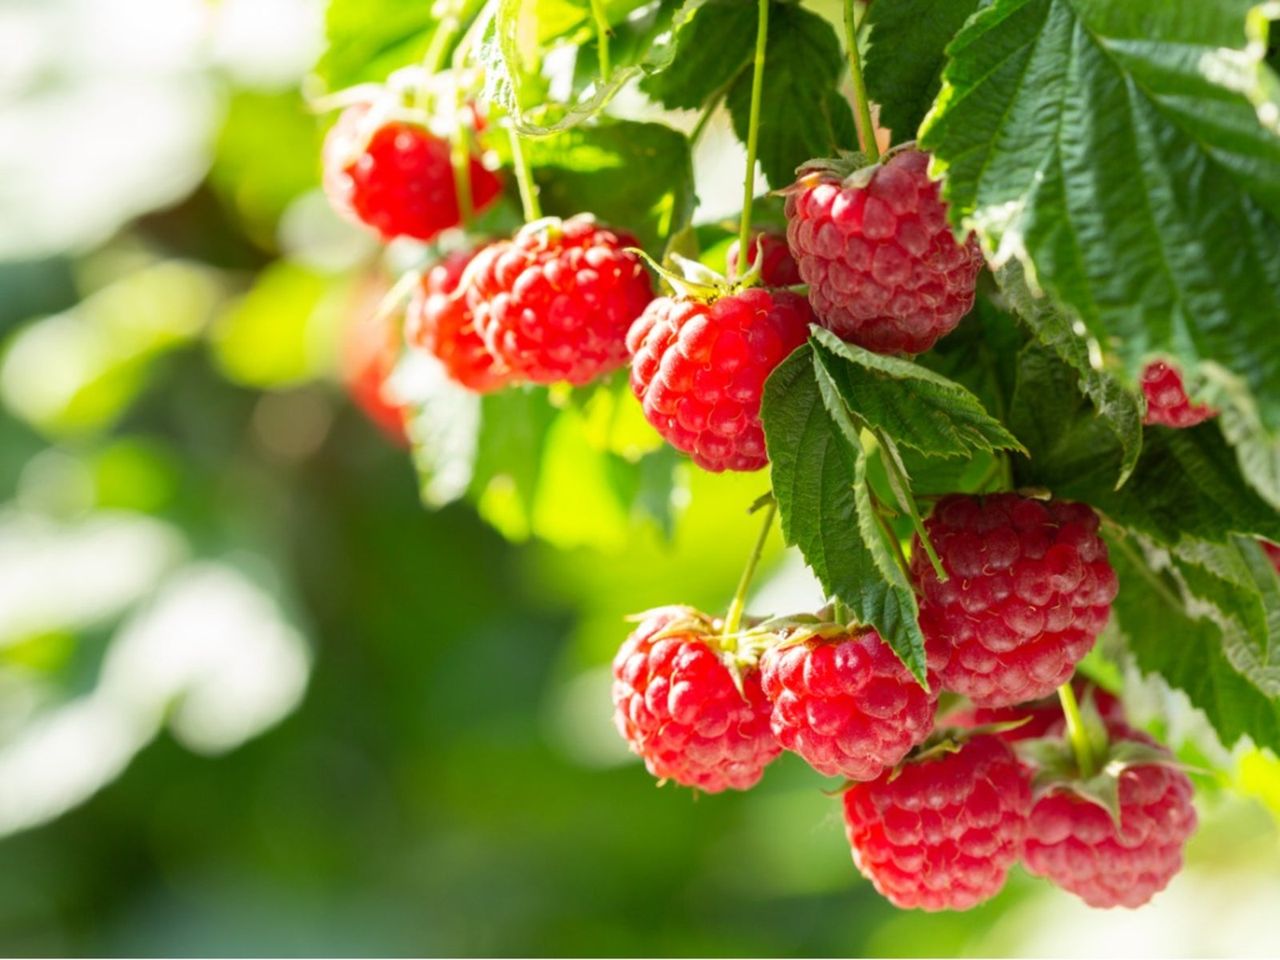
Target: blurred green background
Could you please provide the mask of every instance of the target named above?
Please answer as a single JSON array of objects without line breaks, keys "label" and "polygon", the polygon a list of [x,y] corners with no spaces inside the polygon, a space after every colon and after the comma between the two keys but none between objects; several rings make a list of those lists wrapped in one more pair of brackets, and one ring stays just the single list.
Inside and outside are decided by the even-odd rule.
[{"label": "blurred green background", "polygon": [[[653,784],[610,726],[608,663],[633,611],[672,601],[722,608],[755,530],[744,514],[764,479],[685,476],[673,538],[584,501],[593,478],[572,486],[573,442],[565,441],[566,495],[544,507],[554,544],[508,542],[463,505],[424,510],[409,457],[351,405],[340,383],[343,330],[376,302],[383,280],[371,240],[333,218],[317,188],[318,125],[296,91],[321,47],[320,4],[298,0],[3,0],[0,24],[0,954],[1063,955],[1270,955],[1280,949],[1273,913],[1280,900],[1280,771],[1258,752],[1223,753],[1177,697],[1128,676],[1131,709],[1219,774],[1201,778],[1202,829],[1191,845],[1188,871],[1139,913],[1096,913],[1018,872],[998,900],[966,915],[927,916],[893,911],[853,870],[831,785],[785,757],[750,795],[703,797]],[[755,606],[780,609],[812,602],[816,589],[774,539]],[[707,197],[732,146],[713,132],[698,157]]]}]

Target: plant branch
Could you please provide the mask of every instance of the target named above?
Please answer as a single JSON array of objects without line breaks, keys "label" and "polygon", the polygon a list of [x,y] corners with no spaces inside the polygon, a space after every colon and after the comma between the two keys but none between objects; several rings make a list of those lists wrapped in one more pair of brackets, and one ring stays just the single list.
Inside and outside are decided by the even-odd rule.
[{"label": "plant branch", "polygon": [[526,158],[520,135],[513,123],[508,129],[516,177],[525,221],[532,222],[541,218],[541,211],[538,195],[538,190]]},{"label": "plant branch", "polygon": [[745,611],[747,594],[749,589],[773,523],[777,508],[776,501],[771,498],[762,509],[764,516],[761,529],[740,579],[724,623],[723,635],[728,636],[736,632],[741,624],[742,617]]},{"label": "plant branch", "polygon": [[603,83],[608,83],[611,77],[610,42],[611,31],[604,8],[603,0],[591,0],[591,10],[594,21],[597,38],[598,57],[599,69]]},{"label": "plant branch", "polygon": [[752,207],[754,196],[755,172],[758,144],[759,124],[762,100],[764,71],[767,48],[769,7],[771,0],[758,0],[758,22],[748,129],[746,171],[744,179],[744,191],[739,234],[739,249],[745,259],[749,246]]},{"label": "plant branch", "polygon": [[854,0],[844,0],[844,21],[850,66],[859,120],[858,125],[861,136],[861,149],[873,163],[878,161],[880,154],[869,104],[863,72],[858,40],[858,28]]}]

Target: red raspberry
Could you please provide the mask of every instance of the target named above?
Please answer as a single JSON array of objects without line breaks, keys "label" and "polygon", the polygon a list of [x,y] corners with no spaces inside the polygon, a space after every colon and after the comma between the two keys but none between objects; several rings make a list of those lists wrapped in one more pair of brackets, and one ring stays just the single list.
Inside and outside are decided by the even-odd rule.
[{"label": "red raspberry", "polygon": [[562,221],[549,218],[523,227],[512,240],[491,244],[477,255],[467,296],[477,327],[493,355],[518,379],[539,383],[567,381],[578,386],[622,366],[627,358],[626,331],[653,298],[652,283],[640,257],[626,250],[639,244],[632,236],[600,225],[590,216],[581,215]]},{"label": "red raspberry", "polygon": [[[1190,779],[1179,769],[1154,763],[1126,768],[1119,779],[1119,828],[1104,808],[1061,785],[1050,789],[1031,809],[1022,860],[1030,873],[1045,877],[1095,907],[1140,907],[1166,886],[1182,866],[1182,850],[1197,824]],[[1124,740],[1139,740],[1155,747],[1155,741],[1133,730],[1112,728]]]},{"label": "red raspberry", "polygon": [[[790,251],[785,235],[773,232],[765,232],[751,236],[748,263],[753,266],[757,260],[756,247],[758,243],[763,258],[760,278],[763,285],[770,287],[785,287],[803,283],[798,267]],[[730,280],[738,279],[739,243],[735,240],[727,252],[727,275]]]},{"label": "red raspberry", "polygon": [[828,638],[815,638],[794,645],[770,648],[761,659],[762,686],[772,705],[771,725],[779,744],[803,757],[820,774],[869,781],[897,763],[931,733],[938,691],[925,692],[873,628],[860,633]]},{"label": "red raspberry", "polygon": [[[460,221],[449,143],[421,126],[398,121],[385,122],[369,135],[363,122],[371,107],[359,103],[346,109],[327,135],[323,148],[324,190],[334,208],[349,219],[375,228],[386,241],[402,235],[424,241],[434,238],[441,231],[459,225]],[[473,157],[469,162],[473,206],[477,211],[485,208],[501,193],[501,180]]]},{"label": "red raspberry", "polygon": [[947,225],[945,204],[939,199],[939,186],[927,176],[928,155],[912,149],[898,152],[872,171],[865,185],[845,185],[833,175],[811,175],[801,180],[787,196],[788,239],[819,322],[844,339],[879,353],[919,353],[929,349],[942,336],[952,331],[973,305],[977,277],[984,263],[980,249],[973,235],[960,245]]},{"label": "red raspberry", "polygon": [[366,415],[391,438],[401,445],[408,445],[406,430],[407,411],[387,395],[386,385],[399,360],[401,348],[400,334],[396,324],[384,318],[373,308],[354,312],[352,321],[345,330],[341,346],[341,373],[350,396]]},{"label": "red raspberry", "polygon": [[[993,708],[978,708],[948,715],[945,720],[949,725],[971,727],[1025,720],[1020,726],[995,734],[1009,743],[1060,735],[1066,726],[1059,697],[1052,695],[1029,703]],[[1078,699],[1082,701],[1086,694],[1091,697],[1096,709],[1106,725],[1124,724],[1125,719],[1123,705],[1113,694],[1077,678],[1072,685]]]},{"label": "red raspberry", "polygon": [[1045,697],[1070,678],[1077,662],[1089,651],[1106,622],[1118,585],[1098,532],[1099,518],[1089,506],[1063,501],[1042,502],[1008,493],[982,497],[954,495],[941,499],[925,527],[950,579],[939,581],[917,537],[911,565],[920,591],[920,625],[928,641],[950,651],[940,675],[945,688],[968,695],[978,706],[1005,706]]},{"label": "red raspberry", "polygon": [[1278,573],[1280,573],[1280,546],[1266,541],[1260,541],[1262,548],[1268,557]]},{"label": "red raspberry", "polygon": [[505,371],[489,351],[476,329],[464,292],[458,289],[463,273],[476,253],[459,251],[450,255],[426,272],[408,310],[406,325],[406,338],[413,345],[432,353],[455,381],[476,392],[490,392],[506,385],[509,380]]},{"label": "red raspberry", "polygon": [[[743,693],[735,685],[709,618],[688,607],[673,606],[652,610],[621,646],[613,662],[615,723],[619,731],[653,775],[714,794],[728,788],[746,790],[759,781],[766,766],[782,752],[769,729],[770,706],[761,689],[758,669],[742,672]],[[690,625],[669,636],[654,638],[682,620]]]},{"label": "red raspberry", "polygon": [[1008,871],[1021,852],[1030,800],[1028,777],[1008,745],[994,736],[978,736],[963,744],[957,752],[939,751],[885,773],[872,782],[853,785],[844,795],[844,817],[855,863],[881,894],[901,908],[966,910],[994,896],[1004,884]]},{"label": "red raspberry", "polygon": [[803,297],[787,292],[753,288],[706,303],[691,299],[660,298],[653,301],[629,331],[627,343],[634,354],[630,382],[649,422],[676,448],[690,454],[695,463],[709,471],[761,469],[768,462],[759,410],[766,378],[780,363],[806,340],[812,315]]},{"label": "red raspberry", "polygon": [[1144,420],[1144,424],[1180,428],[1189,428],[1217,416],[1217,411],[1206,405],[1193,405],[1187,395],[1181,375],[1176,369],[1162,362],[1153,362],[1144,369],[1141,380],[1141,387],[1147,402],[1147,410]]}]

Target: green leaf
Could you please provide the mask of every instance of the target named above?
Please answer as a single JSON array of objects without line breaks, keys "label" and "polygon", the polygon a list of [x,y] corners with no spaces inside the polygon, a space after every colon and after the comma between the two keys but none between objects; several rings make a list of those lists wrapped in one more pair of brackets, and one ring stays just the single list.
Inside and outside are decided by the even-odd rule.
[{"label": "green leaf", "polygon": [[789,544],[797,546],[827,592],[850,606],[860,621],[874,626],[921,682],[925,676],[924,640],[918,625],[915,595],[889,553],[889,548],[875,522],[866,479],[866,459],[850,421],[834,422],[819,384],[820,370],[808,345],[798,350],[774,371],[766,385],[762,412],[770,461],[773,491],[778,503],[784,537]]},{"label": "green leaf", "polygon": [[667,109],[700,109],[750,67],[754,57],[757,17],[756,3],[739,0],[709,0],[677,34],[672,61],[664,69],[645,78],[640,85],[643,92]]},{"label": "green leaf", "polygon": [[1088,502],[1122,525],[1147,535],[1166,546],[1178,545],[1184,535],[1225,544],[1233,534],[1274,539],[1280,535],[1280,517],[1243,479],[1233,456],[1214,421],[1187,430],[1147,429],[1142,453],[1129,481],[1119,490],[1114,486],[1123,456],[1117,438],[1078,389],[1076,373],[1045,347],[1031,344],[1022,352],[1008,425],[1031,453],[1030,459],[1015,464],[1018,483],[1048,487],[1056,496]]},{"label": "green leaf", "polygon": [[1022,445],[1003,425],[989,415],[978,400],[965,388],[926,368],[900,358],[874,353],[843,341],[827,330],[815,329],[812,336],[815,358],[850,410],[873,430],[883,433],[901,445],[932,457],[968,457],[977,452],[990,452],[998,449],[1023,450]]},{"label": "green leaf", "polygon": [[[684,0],[670,16],[670,30],[662,42],[650,43],[644,57],[619,64],[607,82],[602,80],[592,86],[590,95],[567,104],[546,104],[546,83],[540,72],[543,57],[556,37],[545,35],[556,31],[538,31],[540,11],[520,0],[500,0],[494,25],[479,45],[477,58],[485,68],[485,100],[496,104],[513,119],[516,129],[525,136],[540,137],[571,129],[599,115],[620,90],[633,80],[666,67],[673,58],[680,29],[707,0]],[[628,6],[629,0],[618,0],[613,9],[622,10]],[[561,6],[561,0],[547,0]]]},{"label": "green leaf", "polygon": [[893,0],[893,2],[870,4],[866,17],[870,29],[864,68],[869,97],[880,106],[879,122],[893,131],[895,141],[911,140],[940,90],[946,46],[980,4],[980,0]]},{"label": "green leaf", "polygon": [[604,222],[625,226],[651,251],[660,252],[668,234],[691,218],[695,200],[691,157],[687,138],[662,124],[604,119],[594,126],[571,129],[525,143],[526,155],[534,171],[544,212],[549,215],[568,216],[585,211],[593,212]]},{"label": "green leaf", "polygon": [[1250,5],[1236,0],[995,0],[973,16],[948,49],[943,91],[922,129],[922,145],[933,153],[955,223],[975,228],[998,260],[1016,256],[1028,269],[1028,277],[1106,348],[1117,350],[1132,381],[1154,355],[1170,355],[1193,377],[1201,363],[1230,371],[1246,381],[1268,430],[1280,430],[1280,338],[1274,335],[1280,300],[1280,147],[1274,74],[1262,62],[1266,45],[1246,42],[1245,16]]},{"label": "green leaf", "polygon": [[393,377],[394,390],[410,411],[406,426],[423,503],[432,507],[442,506],[463,496],[473,482],[481,417],[481,398],[453,382],[438,363],[417,351],[408,351],[402,359]]},{"label": "green leaf", "polygon": [[330,0],[326,12],[325,30],[327,46],[315,70],[331,92],[365,82],[381,82],[394,70],[420,61],[426,52],[438,23],[429,3],[404,3],[399,0]]},{"label": "green leaf", "polygon": [[1280,579],[1256,541],[1236,537],[1228,544],[1214,544],[1188,538],[1173,551],[1172,570],[1181,587],[1190,613],[1207,617],[1220,627],[1224,652],[1235,669],[1268,696],[1280,696]]},{"label": "green leaf", "polygon": [[[796,168],[811,158],[833,156],[840,148],[857,148],[856,130],[850,105],[838,89],[844,69],[844,57],[836,34],[829,21],[796,5],[774,4],[771,9],[760,117],[758,159],[769,184],[777,190],[794,182]],[[737,136],[745,144],[749,131],[752,72],[745,69],[731,87],[726,100]],[[754,43],[755,30],[749,31]]]},{"label": "green leaf", "polygon": [[1122,486],[1136,466],[1142,447],[1143,408],[1137,391],[1128,388],[1116,377],[1100,367],[1101,348],[1097,341],[1077,332],[1065,314],[1055,308],[1043,297],[1035,297],[1027,286],[1021,265],[1009,262],[997,271],[997,279],[1012,308],[1024,320],[1036,337],[1076,372],[1080,388],[1092,402],[1096,411],[1120,443],[1123,455],[1116,483]]},{"label": "green leaf", "polygon": [[1224,744],[1230,747],[1247,734],[1258,746],[1280,751],[1280,700],[1269,698],[1236,671],[1223,651],[1221,630],[1210,620],[1189,615],[1172,576],[1152,565],[1135,538],[1108,536],[1110,558],[1118,576],[1119,592],[1113,604],[1113,624],[1127,644],[1139,668],[1146,674],[1157,674],[1172,687],[1184,691],[1191,703],[1204,713]]}]

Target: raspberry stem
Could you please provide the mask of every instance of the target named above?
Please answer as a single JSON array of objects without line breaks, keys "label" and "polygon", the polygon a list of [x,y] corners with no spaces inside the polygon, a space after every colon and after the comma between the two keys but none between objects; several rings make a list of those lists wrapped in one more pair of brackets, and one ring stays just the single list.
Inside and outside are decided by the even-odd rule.
[{"label": "raspberry stem", "polygon": [[764,517],[761,529],[740,579],[724,622],[723,636],[729,636],[738,631],[745,610],[747,594],[772,526],[777,507],[776,500],[770,498],[763,508]]},{"label": "raspberry stem", "polygon": [[759,125],[762,101],[764,69],[767,49],[768,23],[770,0],[758,0],[758,23],[748,130],[746,169],[744,180],[744,192],[739,235],[739,249],[744,257],[749,245],[752,205],[754,197],[755,172],[758,144]]},{"label": "raspberry stem", "polygon": [[508,129],[516,177],[525,221],[529,223],[542,218],[538,195],[538,189],[534,181],[524,151],[520,135],[513,122]]},{"label": "raspberry stem", "polygon": [[611,67],[609,41],[611,32],[604,8],[603,0],[591,0],[591,10],[595,25],[597,40],[599,69],[602,83],[607,83],[611,76]]},{"label": "raspberry stem", "polygon": [[858,31],[854,0],[844,0],[844,20],[852,80],[855,94],[855,101],[859,119],[858,125],[862,150],[872,163],[878,162],[880,155],[866,89],[857,37]]},{"label": "raspberry stem", "polygon": [[[471,128],[467,122],[458,122],[453,140],[451,152],[455,191],[461,226],[464,230],[470,230],[474,219],[474,210],[470,170],[471,150]],[[461,104],[455,104],[455,109]]]},{"label": "raspberry stem", "polygon": [[1088,779],[1093,776],[1096,771],[1093,751],[1073,689],[1069,681],[1058,688],[1058,694],[1066,721],[1068,739],[1070,743],[1078,765],[1081,778]]}]

